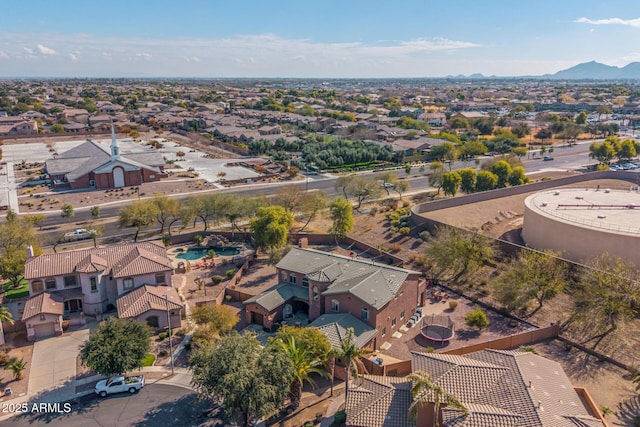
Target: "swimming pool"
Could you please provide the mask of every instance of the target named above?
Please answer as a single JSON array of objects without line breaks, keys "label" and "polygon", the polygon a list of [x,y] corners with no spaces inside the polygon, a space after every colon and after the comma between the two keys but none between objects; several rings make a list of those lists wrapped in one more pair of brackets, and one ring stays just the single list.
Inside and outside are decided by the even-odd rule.
[{"label": "swimming pool", "polygon": [[229,256],[238,255],[240,252],[240,248],[236,247],[219,247],[217,246],[212,248],[200,247],[192,247],[181,253],[176,256],[176,258],[188,260],[197,260],[206,256],[210,249],[214,250],[217,256]]}]

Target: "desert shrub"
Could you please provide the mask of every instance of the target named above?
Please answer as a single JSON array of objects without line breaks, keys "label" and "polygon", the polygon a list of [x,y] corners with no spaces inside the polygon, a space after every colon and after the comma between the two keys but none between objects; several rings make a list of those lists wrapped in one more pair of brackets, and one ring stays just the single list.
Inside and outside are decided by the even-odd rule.
[{"label": "desert shrub", "polygon": [[375,216],[376,215],[378,211],[376,207],[372,207],[374,208],[371,208],[369,213],[371,216]]},{"label": "desert shrub", "polygon": [[419,237],[424,240],[428,240],[431,236],[430,232],[425,230],[419,233]]},{"label": "desert shrub", "polygon": [[212,276],[211,280],[213,284],[218,284],[222,282],[223,278],[223,277],[219,275],[215,275],[213,276]]},{"label": "desert shrub", "polygon": [[389,250],[391,253],[395,253],[399,252],[402,248],[403,247],[399,244],[395,243],[390,246]]},{"label": "desert shrub", "polygon": [[396,233],[398,230],[398,228],[394,226],[392,226],[391,228],[390,226],[390,230],[392,233]]},{"label": "desert shrub", "polygon": [[167,350],[162,350],[158,352],[158,357],[164,357],[168,356],[168,354]]},{"label": "desert shrub", "polygon": [[458,301],[456,300],[449,300],[448,304],[450,309],[453,311],[457,308],[458,304]]},{"label": "desert shrub", "polygon": [[226,277],[229,279],[235,274],[235,270],[234,269],[230,269],[225,272]]},{"label": "desert shrub", "polygon": [[407,201],[403,201],[402,205],[404,209],[405,208],[406,208],[410,206],[410,203]]},{"label": "desert shrub", "polygon": [[159,341],[163,341],[165,338],[166,340],[167,334],[163,332],[159,334],[158,339]]},{"label": "desert shrub", "polygon": [[465,315],[465,321],[468,326],[472,327],[476,327],[480,329],[487,327],[490,323],[490,322],[486,314],[482,309],[478,308],[478,309],[472,311]]},{"label": "desert shrub", "polygon": [[404,235],[406,235],[410,234],[411,230],[410,227],[401,227],[399,230],[400,233]]}]

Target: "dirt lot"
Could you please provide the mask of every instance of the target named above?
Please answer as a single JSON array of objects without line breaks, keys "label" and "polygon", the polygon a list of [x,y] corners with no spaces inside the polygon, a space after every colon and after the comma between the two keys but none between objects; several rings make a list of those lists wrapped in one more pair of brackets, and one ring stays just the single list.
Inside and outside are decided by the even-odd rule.
[{"label": "dirt lot", "polygon": [[22,373],[22,380],[14,380],[12,371],[4,369],[0,370],[0,396],[3,396],[5,388],[11,388],[12,392],[12,396],[0,397],[0,401],[6,400],[22,396],[27,393],[33,346],[32,344],[26,342],[26,333],[21,332],[17,333],[8,333],[5,335],[6,341],[6,347],[10,357],[15,357],[19,359],[23,359],[26,364],[26,368]]}]

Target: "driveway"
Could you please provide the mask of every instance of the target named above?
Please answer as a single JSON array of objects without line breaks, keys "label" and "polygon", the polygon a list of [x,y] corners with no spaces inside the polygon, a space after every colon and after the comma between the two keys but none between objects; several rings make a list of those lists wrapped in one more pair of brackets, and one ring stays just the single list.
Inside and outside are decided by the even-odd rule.
[{"label": "driveway", "polygon": [[[76,359],[79,353],[79,346],[86,341],[89,335],[89,328],[94,323],[88,323],[81,329],[70,332],[66,332],[63,336],[47,338],[36,342],[33,349],[28,389],[28,394],[32,396],[39,394],[45,396],[45,392],[55,389],[60,393],[70,392],[73,397],[75,392]],[[51,394],[52,401],[58,401],[55,392],[46,394]],[[64,390],[60,388],[65,386],[71,386]]]}]

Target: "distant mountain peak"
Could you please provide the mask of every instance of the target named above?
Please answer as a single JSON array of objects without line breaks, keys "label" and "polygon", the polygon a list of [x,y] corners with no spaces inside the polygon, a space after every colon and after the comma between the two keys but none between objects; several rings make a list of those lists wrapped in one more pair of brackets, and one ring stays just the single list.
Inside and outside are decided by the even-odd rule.
[{"label": "distant mountain peak", "polygon": [[578,64],[565,70],[558,71],[555,74],[544,76],[555,79],[591,79],[604,80],[627,79],[640,79],[640,62],[633,62],[628,64],[624,67],[619,67],[603,64],[593,60],[585,63]]}]

